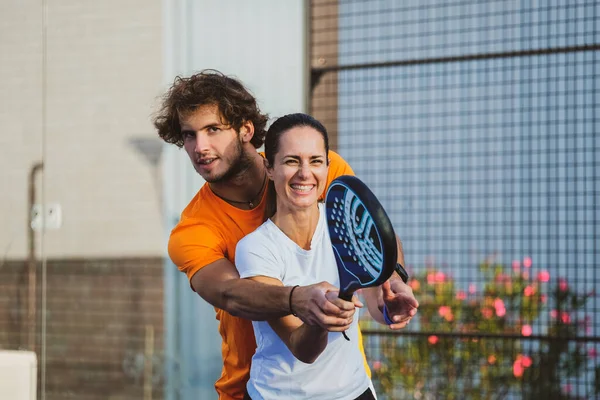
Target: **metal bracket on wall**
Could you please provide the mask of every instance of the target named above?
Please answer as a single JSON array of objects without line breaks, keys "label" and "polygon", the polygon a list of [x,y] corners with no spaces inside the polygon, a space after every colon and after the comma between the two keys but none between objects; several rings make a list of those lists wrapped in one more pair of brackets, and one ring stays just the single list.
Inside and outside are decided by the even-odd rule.
[{"label": "metal bracket on wall", "polygon": [[34,204],[31,210],[31,227],[34,231],[51,230],[58,230],[62,225],[62,210],[60,204],[56,203],[44,205],[38,204]]}]

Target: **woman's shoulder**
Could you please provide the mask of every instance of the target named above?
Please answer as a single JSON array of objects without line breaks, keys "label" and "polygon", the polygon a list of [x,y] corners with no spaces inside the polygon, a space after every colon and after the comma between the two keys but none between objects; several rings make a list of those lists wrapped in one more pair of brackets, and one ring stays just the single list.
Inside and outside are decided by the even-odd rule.
[{"label": "woman's shoulder", "polygon": [[273,229],[271,225],[273,225],[271,221],[267,220],[256,229],[245,236],[238,242],[237,246],[238,248],[243,247],[247,249],[271,248],[271,247],[275,246],[273,238]]}]

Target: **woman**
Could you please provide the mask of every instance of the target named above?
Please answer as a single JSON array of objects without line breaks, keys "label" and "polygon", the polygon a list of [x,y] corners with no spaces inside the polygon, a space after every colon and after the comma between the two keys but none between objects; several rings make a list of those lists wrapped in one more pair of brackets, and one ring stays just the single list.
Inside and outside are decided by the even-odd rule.
[{"label": "woman", "polygon": [[[271,217],[255,231],[241,240],[236,247],[236,265],[242,277],[270,284],[292,286],[327,281],[339,288],[338,272],[326,223],[324,205],[317,201],[325,189],[328,169],[328,138],[326,130],[320,122],[305,114],[290,114],[276,120],[268,130],[265,143],[265,162],[271,191],[275,190],[276,196],[270,193]],[[356,318],[347,333],[351,341],[345,340],[341,333],[330,333],[319,327],[305,324],[293,314],[276,320],[253,322],[257,345],[251,368],[246,397],[254,400],[265,399],[374,399],[371,382],[366,372],[358,345]],[[376,294],[369,290],[364,290],[370,312],[376,320],[383,322],[383,317],[376,305]]]}]

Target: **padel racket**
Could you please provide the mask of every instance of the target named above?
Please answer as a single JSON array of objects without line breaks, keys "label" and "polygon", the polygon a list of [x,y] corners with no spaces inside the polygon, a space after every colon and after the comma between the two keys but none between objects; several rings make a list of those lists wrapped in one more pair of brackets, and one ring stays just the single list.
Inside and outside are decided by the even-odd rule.
[{"label": "padel racket", "polygon": [[340,298],[350,301],[354,292],[358,289],[380,285],[390,278],[396,268],[404,282],[408,281],[408,276],[403,267],[397,263],[397,245],[395,233],[391,222],[377,198],[372,192],[361,180],[354,176],[346,175],[337,178],[330,185],[325,198],[328,227],[337,264],[340,281]]}]

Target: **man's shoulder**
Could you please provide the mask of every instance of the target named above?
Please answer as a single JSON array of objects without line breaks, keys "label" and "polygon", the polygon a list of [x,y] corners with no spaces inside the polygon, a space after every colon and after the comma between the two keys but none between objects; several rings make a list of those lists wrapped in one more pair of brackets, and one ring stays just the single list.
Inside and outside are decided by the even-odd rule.
[{"label": "man's shoulder", "polygon": [[180,216],[180,220],[173,229],[171,233],[171,237],[176,234],[187,236],[191,234],[194,236],[201,235],[205,238],[205,235],[215,235],[220,237],[224,236],[224,229],[222,222],[222,217],[219,211],[219,207],[211,197],[211,193],[206,184],[205,184],[183,210]]},{"label": "man's shoulder", "polygon": [[207,183],[205,183],[196,194],[184,209],[181,215],[181,220],[188,219],[211,219],[209,217],[215,208],[215,203]]},{"label": "man's shoulder", "polygon": [[344,175],[348,174],[353,175],[354,173],[352,169],[348,163],[344,158],[334,151],[330,150],[329,153],[329,160],[330,162],[329,167],[330,173],[337,175],[336,177],[340,175]]},{"label": "man's shoulder", "polygon": [[328,154],[330,162],[333,163],[333,162],[340,163],[346,163],[346,161],[336,152],[332,150],[329,150],[329,154]]},{"label": "man's shoulder", "polygon": [[[179,221],[172,230],[170,235],[168,249],[172,260],[180,269],[189,264],[193,265],[200,260],[204,259],[208,251],[210,257],[215,258],[217,252],[222,257],[222,253],[226,247],[226,232],[220,225],[210,201],[206,196],[205,191],[208,185],[204,185],[198,192],[183,211]],[[213,261],[212,260],[202,265],[205,265]]]}]

